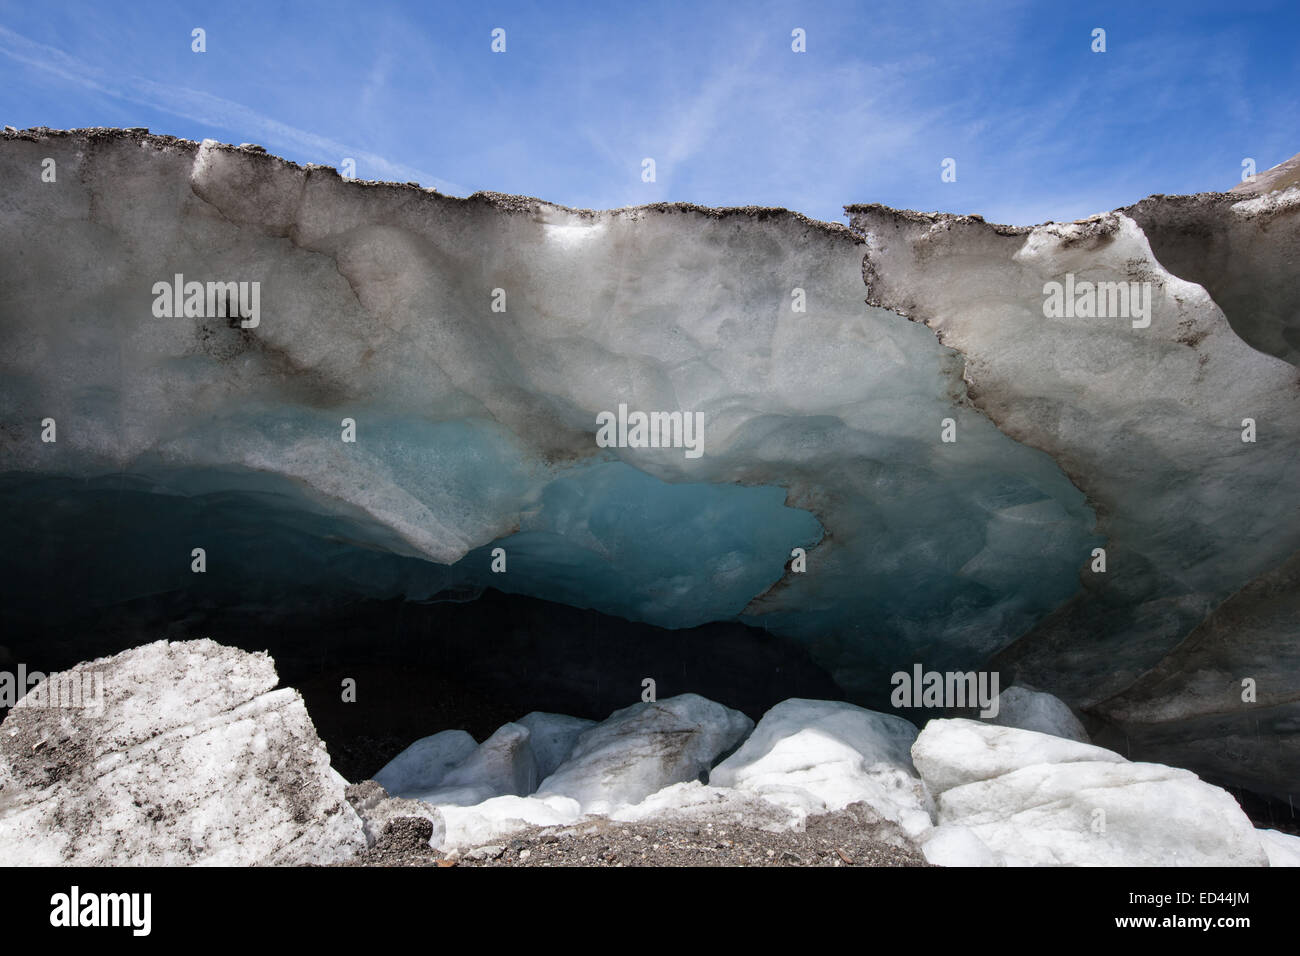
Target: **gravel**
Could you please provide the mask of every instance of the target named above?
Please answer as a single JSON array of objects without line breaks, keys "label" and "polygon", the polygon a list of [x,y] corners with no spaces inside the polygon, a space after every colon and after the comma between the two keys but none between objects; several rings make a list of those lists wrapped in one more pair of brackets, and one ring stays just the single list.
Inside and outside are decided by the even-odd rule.
[{"label": "gravel", "polygon": [[920,852],[900,831],[860,803],[840,811],[809,818],[804,832],[772,832],[743,826],[668,822],[620,823],[596,817],[568,827],[532,827],[491,843],[445,854],[426,845],[432,829],[428,821],[405,818],[391,822],[374,847],[344,865],[354,866],[601,867],[662,866],[929,866]]}]

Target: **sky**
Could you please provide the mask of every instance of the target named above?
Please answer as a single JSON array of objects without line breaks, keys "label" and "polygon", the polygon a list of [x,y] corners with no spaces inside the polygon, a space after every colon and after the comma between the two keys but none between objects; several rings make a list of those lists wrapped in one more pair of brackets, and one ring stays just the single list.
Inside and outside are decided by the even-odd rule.
[{"label": "sky", "polygon": [[[459,196],[482,190],[523,194],[581,208],[610,208],[662,201],[787,207],[824,220],[843,221],[845,204],[877,202],[900,208],[970,213],[1013,225],[1068,220],[1124,206],[1147,195],[1227,189],[1239,182],[1247,158],[1262,172],[1300,151],[1300,0],[1135,2],[862,0],[841,3],[587,2],[233,2],[31,3],[0,0],[0,117],[16,128],[138,127],[195,140],[256,143],[295,162],[340,166],[350,157],[360,178],[418,182]],[[505,52],[492,52],[495,29],[505,30]],[[1105,52],[1093,52],[1095,29],[1105,30]],[[193,51],[195,28],[204,30],[206,52]],[[654,159],[654,182],[643,181],[644,159]],[[793,50],[795,29],[804,31],[804,52]]]}]

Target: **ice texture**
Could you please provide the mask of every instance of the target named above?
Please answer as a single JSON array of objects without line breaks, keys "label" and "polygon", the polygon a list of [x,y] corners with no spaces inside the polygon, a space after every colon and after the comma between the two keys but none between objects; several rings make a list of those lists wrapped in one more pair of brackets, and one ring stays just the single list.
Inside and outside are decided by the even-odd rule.
[{"label": "ice texture", "polygon": [[[1002,646],[1076,590],[1081,555],[1098,542],[1084,498],[1046,455],[1016,443],[965,402],[961,358],[923,327],[863,303],[860,238],[786,212],[764,217],[671,207],[584,215],[537,201],[459,200],[408,187],[360,185],[320,167],[302,169],[259,152],[138,135],[8,135],[0,152],[0,174],[11,176],[48,153],[60,163],[60,186],[8,204],[2,228],[23,255],[0,264],[2,366],[7,419],[34,424],[54,416],[62,431],[52,446],[27,427],[2,437],[13,470],[79,478],[126,471],[164,494],[184,494],[196,470],[216,494],[223,474],[242,492],[280,492],[273,478],[288,478],[308,513],[349,516],[365,545],[450,566],[472,554],[471,577],[653,623],[679,627],[739,615],[804,638],[844,685],[874,690],[878,664],[931,646],[938,656],[970,662]],[[260,325],[247,330],[221,320],[153,317],[151,286],[174,277],[261,282]],[[704,456],[691,460],[679,449],[597,448],[596,416],[625,403],[632,409],[699,412],[705,416]],[[509,574],[489,577],[488,552],[500,544],[512,559]],[[787,570],[794,547],[807,550],[809,574]],[[939,442],[943,419],[954,418],[961,440]],[[342,418],[357,421],[357,442],[340,441]],[[793,311],[792,289],[805,292],[807,312]],[[496,288],[506,292],[506,312],[491,311]]]},{"label": "ice texture", "polygon": [[1022,686],[1012,686],[1001,691],[998,698],[998,715],[987,719],[989,723],[1047,734],[1085,743],[1090,742],[1085,729],[1079,720],[1065,703],[1053,695]]},{"label": "ice texture", "polygon": [[[882,701],[893,670],[997,668],[1059,697],[1151,755],[1178,754],[1241,785],[1283,795],[1300,770],[1300,695],[1292,662],[1262,663],[1257,649],[1294,646],[1295,619],[1276,596],[1279,573],[1300,547],[1294,464],[1300,457],[1294,257],[1300,190],[1284,178],[1263,195],[1161,197],[1077,223],[1005,228],[973,218],[852,206],[848,228],[777,210],[652,206],[594,213],[485,192],[463,200],[416,187],[346,181],[329,167],[300,167],[259,151],[124,131],[32,131],[0,136],[0,177],[11,184],[0,218],[0,393],[4,515],[19,544],[0,557],[8,602],[35,615],[92,589],[109,604],[177,589],[196,532],[245,576],[221,593],[271,602],[307,584],[331,593],[423,598],[450,587],[491,585],[670,627],[735,618],[801,641],[855,702]],[[1065,276],[1151,285],[1152,322],[1043,316],[1044,284]],[[704,449],[598,447],[596,416],[623,406],[704,415]],[[259,323],[153,315],[155,283],[186,280],[260,283]],[[1170,691],[1208,659],[1236,680],[1269,666],[1269,706],[1252,711],[1236,686],[1204,686],[1173,716]],[[1233,595],[1266,605],[1260,630],[1237,642],[1221,627],[1184,639]],[[258,528],[255,546],[230,527],[232,515]],[[47,156],[57,162],[57,184],[33,175]],[[130,521],[100,513],[104,500],[122,501]],[[1090,571],[1093,548],[1106,546],[1107,572]],[[506,550],[508,573],[490,571],[496,547]],[[1246,758],[1223,756],[1221,727]],[[1240,441],[1243,419],[1256,421],[1258,441]],[[58,442],[41,441],[44,419],[57,421]],[[341,441],[344,418],[356,422],[356,442]]]},{"label": "ice texture", "polygon": [[1268,858],[1270,867],[1300,867],[1300,836],[1270,829],[1259,829],[1257,834]]},{"label": "ice texture", "polygon": [[519,719],[518,723],[530,731],[530,747],[536,764],[538,782],[550,776],[570,755],[580,734],[589,728],[595,726],[595,721],[566,715],[541,712],[532,712]]},{"label": "ice texture", "polygon": [[1253,866],[1268,865],[1261,839],[1232,795],[1185,770],[1156,764],[1129,762],[1117,753],[1042,733],[957,719],[929,721],[912,747],[914,764],[937,801],[937,831],[923,836],[923,850],[930,861],[944,865],[1002,865]]},{"label": "ice texture", "polygon": [[933,794],[938,795],[952,788],[997,777],[1028,766],[1084,761],[1089,762],[1124,761],[1120,755],[1093,745],[1039,732],[992,725],[964,719],[929,721],[911,746],[911,760]]},{"label": "ice texture", "polygon": [[345,799],[346,781],[335,771],[296,690],[275,688],[277,677],[272,659],[203,640],[181,642],[160,641],[71,668],[37,686],[59,700],[59,687],[92,679],[102,681],[102,708],[48,706],[29,695],[11,710],[0,729],[0,861],[7,865],[294,865],[330,863],[348,859],[368,844],[361,819]]},{"label": "ice texture", "polygon": [[568,758],[542,782],[535,795],[540,798],[558,795],[575,799],[585,812],[607,812],[613,808],[636,803],[667,786],[698,779],[709,770],[717,759],[740,743],[754,726],[746,715],[694,694],[685,694],[661,701],[636,703],[611,715],[608,719],[580,733]]},{"label": "ice texture", "polygon": [[916,727],[901,717],[877,713],[842,702],[791,699],[769,710],[740,748],[710,772],[709,785],[748,791],[804,816],[840,810],[853,803],[865,802],[884,818],[900,825],[909,835],[919,834],[932,827],[930,797],[911,763],[910,748],[917,735]]},{"label": "ice texture", "polygon": [[[452,851],[504,840],[526,826],[587,826],[600,820],[756,827],[775,832],[804,829],[809,817],[849,807],[876,825],[879,838],[919,848],[930,862],[945,866],[1234,866],[1295,865],[1298,837],[1254,828],[1233,797],[1184,769],[1130,761],[1111,751],[1049,734],[961,719],[932,719],[919,735],[908,721],[841,702],[791,699],[772,707],[732,753],[713,767],[706,782],[688,777],[743,726],[729,710],[703,698],[680,698],[631,706],[583,732],[571,757],[532,795],[499,795],[471,805],[441,804],[428,810],[447,823],[443,850]],[[519,735],[510,723],[493,737]]]},{"label": "ice texture", "polygon": [[1251,822],[1228,792],[1205,783],[1187,770],[1146,763],[1080,761],[1061,764],[1039,764],[944,791],[937,799],[940,824],[966,827],[1006,865],[1144,866],[1267,866],[1267,858]]},{"label": "ice texture", "polygon": [[433,790],[410,793],[411,798],[437,805],[447,804],[465,806],[473,805],[498,796],[527,796],[535,790],[539,781],[536,761],[531,750],[529,729],[521,724],[507,723],[450,769]]},{"label": "ice texture", "polygon": [[478,746],[471,735],[461,730],[447,730],[419,739],[398,754],[374,775],[373,779],[391,794],[400,797],[409,797],[415,794],[433,790],[442,782],[449,772],[472,754]]},{"label": "ice texture", "polygon": [[[1300,188],[1292,186],[1266,196],[1151,197],[1136,206],[1072,223],[1008,229],[971,217],[901,212],[878,206],[849,207],[853,226],[867,240],[863,269],[871,302],[898,310],[925,325],[964,356],[970,399],[1008,435],[1051,454],[1088,498],[1106,541],[1106,572],[1081,574],[1082,590],[992,658],[992,665],[1101,718],[1104,743],[1215,773],[1221,781],[1287,797],[1300,770],[1300,694],[1293,653],[1300,620],[1294,613],[1300,507],[1293,492],[1300,445],[1300,392],[1291,344],[1298,315],[1293,259],[1300,227]],[[1043,289],[1069,275],[1083,282],[1146,282],[1151,292],[1150,325],[1136,328],[1131,318],[1045,317]],[[1205,278],[1231,267],[1254,279],[1221,278],[1239,294],[1223,307],[1203,288],[1167,269],[1161,251],[1183,274]],[[1246,698],[1241,681],[1253,677],[1270,688],[1267,707]],[[1237,250],[1183,262],[1179,251]],[[1255,441],[1242,441],[1247,419],[1254,423]],[[1253,621],[1245,634],[1227,622]],[[1251,311],[1250,297],[1269,306]]]}]

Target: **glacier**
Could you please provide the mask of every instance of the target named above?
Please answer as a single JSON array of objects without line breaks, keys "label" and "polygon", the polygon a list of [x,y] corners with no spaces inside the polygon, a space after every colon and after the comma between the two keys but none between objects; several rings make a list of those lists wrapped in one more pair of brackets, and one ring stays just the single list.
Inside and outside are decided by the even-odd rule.
[{"label": "glacier", "polygon": [[[297,166],[260,150],[121,130],[6,130],[0,142],[5,256],[0,261],[0,508],[6,527],[4,607],[19,623],[75,605],[107,608],[197,589],[190,551],[203,546],[211,569],[198,600],[282,610],[359,596],[423,600],[490,587],[671,629],[735,620],[799,643],[856,704],[881,705],[894,670],[998,668],[1083,710],[1095,742],[1135,758],[1165,759],[1231,785],[1284,797],[1300,774],[1295,555],[1300,543],[1296,464],[1300,447],[1296,264],[1300,188],[1293,184],[1193,197],[1158,197],[1081,222],[1009,228],[971,217],[849,205],[847,227],[772,209],[709,209],[674,203],[593,213],[491,192],[458,199],[416,185],[349,181],[327,166]],[[599,416],[620,407],[703,414],[706,454],[694,459],[673,448],[604,448],[594,440]],[[1063,276],[1150,284],[1151,326],[1118,319],[1044,317],[1042,288]],[[154,285],[174,277],[260,283],[259,322],[153,314]],[[1258,702],[1241,700],[1242,679],[1258,683]],[[1106,549],[1107,571],[1090,571],[1095,548]],[[1236,609],[1255,629],[1220,625]],[[55,160],[56,182],[40,181],[44,159]],[[1245,418],[1256,422],[1257,441],[1240,440]]]}]

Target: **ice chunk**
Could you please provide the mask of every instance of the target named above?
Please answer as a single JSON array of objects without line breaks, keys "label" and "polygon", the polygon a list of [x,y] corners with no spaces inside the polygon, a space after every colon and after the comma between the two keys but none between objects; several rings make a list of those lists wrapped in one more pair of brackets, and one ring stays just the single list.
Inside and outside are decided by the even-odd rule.
[{"label": "ice chunk", "polygon": [[345,798],[346,781],[330,768],[328,755],[296,690],[271,690],[278,681],[271,658],[201,640],[172,643],[161,641],[69,669],[37,686],[54,699],[85,681],[100,682],[103,708],[47,706],[32,692],[9,712],[0,732],[0,857],[11,865],[295,865],[341,861],[367,846],[361,820]]},{"label": "ice chunk", "polygon": [[1089,744],[1089,738],[1082,724],[1066,704],[1054,695],[1020,686],[1010,686],[999,694],[997,717],[989,718],[987,722],[997,725],[1037,732]]},{"label": "ice chunk", "polygon": [[1270,867],[1300,867],[1300,836],[1270,829],[1259,829],[1257,834],[1261,844],[1267,855]]},{"label": "ice chunk", "polygon": [[865,802],[886,819],[900,824],[909,835],[916,835],[931,827],[929,794],[913,768],[909,749],[917,734],[916,727],[903,718],[874,712],[842,702],[790,699],[768,710],[741,748],[713,769],[708,779],[711,786],[736,788],[757,794],[804,816],[841,809],[854,802]]},{"label": "ice chunk", "polygon": [[438,786],[450,770],[470,755],[478,745],[473,737],[463,730],[448,730],[418,740],[397,755],[372,778],[394,796],[408,797],[431,790]]},{"label": "ice chunk", "polygon": [[711,767],[716,758],[737,745],[754,726],[746,715],[691,693],[656,702],[640,702],[618,711],[580,735],[568,759],[543,782],[536,795],[541,798],[560,794],[577,800],[585,812],[605,812],[640,801],[664,787],[697,778]]},{"label": "ice chunk", "polygon": [[1075,761],[1127,762],[1120,755],[1102,748],[1037,732],[993,725],[965,719],[929,720],[911,747],[912,760],[921,777],[935,796],[955,787],[991,778],[1037,764],[1057,764]]},{"label": "ice chunk", "polygon": [[531,712],[516,722],[530,730],[529,742],[537,768],[537,776],[539,781],[551,775],[569,756],[579,735],[586,729],[595,725],[595,721],[558,714],[542,712]]},{"label": "ice chunk", "polygon": [[451,804],[466,806],[477,804],[494,797],[510,795],[525,796],[533,792],[538,782],[537,766],[529,743],[530,733],[528,727],[515,723],[507,723],[451,769],[432,790],[409,793],[412,798],[436,805]]},{"label": "ice chunk", "polygon": [[1266,866],[1267,858],[1257,833],[1234,799],[1224,790],[1205,783],[1188,771],[1155,764],[1084,761],[1036,764],[946,790],[937,797],[939,823],[968,827],[988,848],[1012,865],[1143,866]]}]

